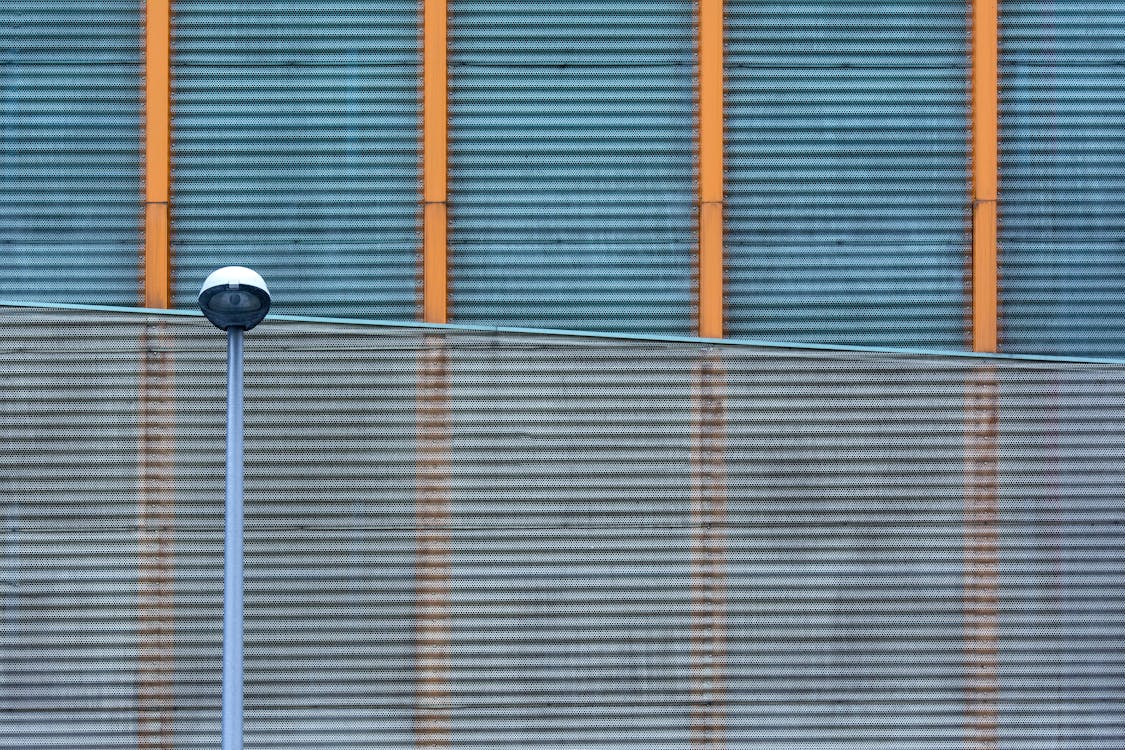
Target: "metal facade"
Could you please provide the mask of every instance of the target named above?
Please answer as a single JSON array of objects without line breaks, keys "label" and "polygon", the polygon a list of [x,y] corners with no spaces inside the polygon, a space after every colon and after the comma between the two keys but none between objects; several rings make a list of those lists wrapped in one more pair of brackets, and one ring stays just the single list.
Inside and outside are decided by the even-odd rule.
[{"label": "metal facade", "polygon": [[415,0],[262,3],[183,0],[174,5],[172,49],[174,179],[172,197],[172,243],[176,305],[191,307],[203,277],[217,266],[252,265],[266,277],[281,303],[278,312],[414,319],[419,305],[417,248],[420,242],[421,216],[419,2]]},{"label": "metal facade", "polygon": [[[325,748],[856,748],[1120,748],[1125,731],[1125,600],[1119,568],[1125,548],[1125,368],[1115,365],[795,350],[268,321],[247,339],[246,747]],[[0,313],[0,354],[7,381],[0,395],[0,425],[8,448],[0,454],[0,748],[214,748],[218,739],[222,572],[223,337],[200,318],[10,309]]]},{"label": "metal facade", "polygon": [[450,5],[450,318],[458,322],[612,331],[655,331],[688,335],[694,330],[695,208],[695,66],[694,3],[689,0],[557,0],[535,3],[453,0]]},{"label": "metal facade", "polygon": [[1125,7],[1118,4],[1066,1],[1047,3],[1007,0],[1002,3],[1001,84],[1001,333],[1004,350],[1118,356],[1125,348],[1125,336],[1119,324],[1125,312],[1125,277],[1122,273],[1125,214],[1121,209],[1125,167],[1125,129],[1122,103],[1125,87],[1119,64],[1125,49]]},{"label": "metal facade", "polygon": [[970,254],[968,103],[969,62],[966,6],[962,1],[801,3],[728,0],[726,72],[726,235],[727,329],[730,336],[861,345],[965,348],[968,310],[966,267]]},{"label": "metal facade", "polygon": [[191,307],[200,278],[221,263],[250,263],[264,272],[289,313],[886,346],[1120,356],[1124,341],[1113,327],[1124,298],[1115,208],[1120,136],[1115,123],[1122,41],[1120,3],[920,0],[916,2],[749,2],[745,0],[558,0],[532,4],[447,0],[216,2],[212,0],[10,0],[0,12],[0,298]]},{"label": "metal facade", "polygon": [[143,7],[135,0],[73,0],[65,3],[36,0],[8,0],[0,5],[0,298],[66,302],[77,300],[103,304],[128,305],[136,303],[139,273],[137,260],[142,241],[142,208],[139,196],[142,164],[141,81]]}]

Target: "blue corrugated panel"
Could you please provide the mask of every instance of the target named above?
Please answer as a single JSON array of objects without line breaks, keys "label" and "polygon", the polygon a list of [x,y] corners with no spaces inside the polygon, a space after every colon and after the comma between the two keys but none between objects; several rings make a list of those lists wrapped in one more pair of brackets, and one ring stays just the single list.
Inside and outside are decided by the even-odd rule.
[{"label": "blue corrugated panel", "polygon": [[142,158],[142,3],[132,0],[7,0],[0,4],[0,298],[132,305],[138,302],[143,215]]},{"label": "blue corrugated panel", "polygon": [[602,0],[558,0],[536,3],[454,0],[451,4],[451,317],[462,322],[585,329],[689,333],[693,330],[695,221],[694,4],[687,0],[616,1]]},{"label": "blue corrugated panel", "polygon": [[413,319],[417,314],[420,234],[420,17],[418,0],[349,1],[225,2],[182,0],[175,4],[173,55],[174,169],[172,223],[176,305],[191,307],[203,277],[214,267],[234,263],[256,267],[272,287],[279,312]]},{"label": "blue corrugated panel", "polygon": [[965,348],[968,301],[965,278],[969,249],[968,27],[965,3],[948,0],[917,2],[768,2],[732,0],[727,3],[726,107],[727,129],[727,331],[736,336],[863,345]]},{"label": "blue corrugated panel", "polygon": [[1061,0],[1049,3],[1011,0],[1002,4],[1001,59],[1001,175],[1000,190],[1001,344],[1005,351],[1114,356],[1125,354],[1125,272],[1125,76],[1120,65],[1125,56],[1125,6],[1117,2],[1084,2]]}]

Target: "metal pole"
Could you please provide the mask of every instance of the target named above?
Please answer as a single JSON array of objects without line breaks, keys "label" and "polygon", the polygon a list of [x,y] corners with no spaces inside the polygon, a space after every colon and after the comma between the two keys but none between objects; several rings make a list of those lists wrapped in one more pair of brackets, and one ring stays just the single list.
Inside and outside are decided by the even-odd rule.
[{"label": "metal pole", "polygon": [[224,590],[223,666],[222,689],[222,750],[242,750],[243,688],[243,341],[244,331],[240,328],[230,328],[228,332],[228,364],[226,485]]}]

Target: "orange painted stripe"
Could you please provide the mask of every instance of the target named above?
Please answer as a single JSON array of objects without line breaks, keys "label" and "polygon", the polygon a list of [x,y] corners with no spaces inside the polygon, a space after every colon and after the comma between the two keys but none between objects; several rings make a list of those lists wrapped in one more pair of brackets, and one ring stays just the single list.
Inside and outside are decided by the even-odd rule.
[{"label": "orange painted stripe", "polygon": [[973,0],[972,131],[973,153],[972,162],[973,212],[972,345],[974,351],[993,352],[998,351],[998,260],[997,223],[999,126],[998,115],[998,0]]},{"label": "orange painted stripe", "polygon": [[997,201],[975,201],[973,219],[973,350],[980,352],[998,352],[998,278]]},{"label": "orange painted stripe", "polygon": [[724,0],[699,0],[698,56],[699,60],[698,97],[699,120],[698,151],[699,187],[698,330],[700,336],[718,338],[723,336],[723,262],[724,139],[723,106],[724,79],[723,56],[724,28]]},{"label": "orange painted stripe", "polygon": [[423,297],[423,321],[435,323],[448,323],[448,261],[447,238],[448,150],[448,74],[447,70],[448,20],[448,0],[425,0],[423,12]]},{"label": "orange painted stripe", "polygon": [[171,307],[169,216],[169,204],[165,202],[146,202],[145,213],[145,256],[144,307],[166,309]]},{"label": "orange painted stripe", "polygon": [[719,202],[709,202],[699,205],[699,333],[700,337],[717,338],[723,337],[724,320],[723,315],[723,204]]},{"label": "orange painted stripe", "polygon": [[447,206],[444,201],[424,204],[423,294],[424,298],[423,309],[424,321],[434,323],[448,323],[447,264]]},{"label": "orange painted stripe", "polygon": [[171,308],[171,278],[169,216],[171,157],[171,99],[170,76],[171,16],[170,0],[147,0],[146,9],[145,150],[145,233],[143,306],[153,308]]}]

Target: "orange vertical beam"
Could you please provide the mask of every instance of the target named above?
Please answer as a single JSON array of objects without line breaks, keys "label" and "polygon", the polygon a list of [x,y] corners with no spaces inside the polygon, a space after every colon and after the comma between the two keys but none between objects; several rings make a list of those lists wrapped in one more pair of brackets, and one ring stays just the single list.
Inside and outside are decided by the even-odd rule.
[{"label": "orange vertical beam", "polygon": [[698,43],[698,107],[699,111],[698,136],[699,181],[698,210],[699,255],[698,262],[698,332],[701,337],[723,337],[723,229],[724,157],[723,99],[724,85],[723,50],[724,36],[724,0],[699,0]]},{"label": "orange vertical beam", "polygon": [[972,346],[974,351],[993,352],[998,351],[998,267],[997,222],[999,127],[998,118],[998,0],[974,0],[972,27],[972,181],[973,187]]},{"label": "orange vertical beam", "polygon": [[448,0],[425,0],[423,12],[423,321],[435,323],[448,323],[448,269],[447,232],[448,154],[448,74],[447,70],[448,20]]},{"label": "orange vertical beam", "polygon": [[153,308],[171,308],[171,280],[169,214],[171,155],[170,121],[171,115],[170,70],[171,18],[170,0],[146,0],[145,141],[145,230],[143,306]]}]

